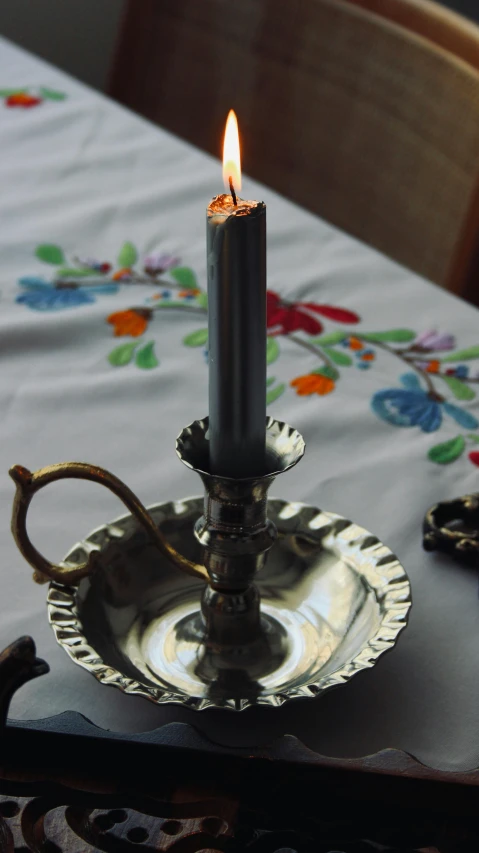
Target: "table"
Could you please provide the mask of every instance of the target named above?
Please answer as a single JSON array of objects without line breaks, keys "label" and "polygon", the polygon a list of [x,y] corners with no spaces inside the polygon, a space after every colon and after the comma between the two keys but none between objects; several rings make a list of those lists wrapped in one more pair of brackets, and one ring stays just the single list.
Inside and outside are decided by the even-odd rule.
[{"label": "table", "polygon": [[[101,464],[125,480],[146,504],[199,493],[199,483],[174,455],[175,436],[186,423],[205,414],[207,397],[205,346],[205,205],[222,188],[219,163],[2,39],[0,43],[1,234],[0,389],[0,484],[2,601],[0,647],[25,632],[34,635],[40,655],[50,661],[51,674],[22,688],[12,703],[12,717],[32,720],[75,708],[99,725],[121,731],[144,731],[171,721],[189,722],[220,744],[246,746],[270,743],[285,733],[295,734],[309,747],[328,755],[358,756],[387,747],[403,748],[438,769],[466,769],[479,765],[477,738],[479,610],[477,572],[421,550],[421,525],[424,512],[433,503],[477,489],[479,407],[476,402],[479,331],[477,311],[258,184],[245,179],[244,197],[264,199],[268,206],[268,284],[270,291],[270,413],[299,428],[307,442],[307,460],[281,478],[281,495],[341,513],[375,533],[397,553],[411,577],[414,603],[409,625],[394,650],[368,672],[318,701],[290,703],[280,709],[253,709],[240,715],[160,707],[107,689],[71,662],[56,644],[46,618],[45,587],[36,586],[8,531],[13,488],[6,471],[15,462],[33,469],[70,458]],[[56,559],[89,530],[121,513],[121,507],[107,491],[83,483],[62,483],[43,493],[31,512],[30,535],[43,552]],[[433,387],[444,399],[431,401],[425,392]]]}]

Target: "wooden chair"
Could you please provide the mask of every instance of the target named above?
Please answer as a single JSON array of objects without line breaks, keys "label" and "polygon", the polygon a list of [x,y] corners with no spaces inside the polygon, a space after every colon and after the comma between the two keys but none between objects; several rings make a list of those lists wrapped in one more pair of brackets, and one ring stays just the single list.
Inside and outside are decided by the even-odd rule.
[{"label": "wooden chair", "polygon": [[244,167],[249,174],[431,280],[479,303],[479,150],[479,27],[427,0],[165,0],[129,0],[111,78],[110,94],[126,105],[218,157],[225,117],[231,106],[238,112],[242,130]]}]

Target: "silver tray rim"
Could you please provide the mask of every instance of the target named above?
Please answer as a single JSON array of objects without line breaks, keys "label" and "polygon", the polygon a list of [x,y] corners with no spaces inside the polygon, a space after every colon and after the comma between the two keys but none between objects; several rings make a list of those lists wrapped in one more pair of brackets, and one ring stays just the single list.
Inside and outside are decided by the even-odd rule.
[{"label": "silver tray rim", "polygon": [[[406,628],[412,603],[411,585],[406,571],[393,552],[376,537],[364,528],[336,513],[324,511],[303,502],[272,498],[267,502],[293,515],[302,526],[303,532],[311,534],[311,522],[317,531],[326,525],[335,527],[334,536],[341,546],[340,536],[366,557],[377,578],[375,585],[369,582],[382,606],[382,618],[377,631],[348,663],[328,675],[316,678],[309,683],[286,689],[280,693],[257,696],[254,700],[233,698],[219,702],[206,697],[188,696],[159,687],[147,685],[126,675],[105,662],[86,637],[79,613],[77,599],[78,587],[65,585],[52,581],[49,585],[47,597],[48,620],[53,630],[56,640],[73,662],[89,672],[102,684],[120,689],[124,694],[142,697],[156,704],[173,704],[199,711],[215,708],[238,711],[254,706],[278,707],[294,699],[316,698],[329,690],[348,682],[357,673],[372,668],[381,656],[394,648],[400,633]],[[71,567],[82,561],[71,558],[75,551],[102,550],[112,539],[108,529],[131,518],[131,513],[124,513],[113,520],[97,527],[69,550],[62,563]],[[174,507],[185,504],[201,512],[203,504],[203,496],[194,496],[174,501],[170,500],[150,505],[147,510],[175,513]],[[100,532],[105,539],[101,548],[93,541]]]}]

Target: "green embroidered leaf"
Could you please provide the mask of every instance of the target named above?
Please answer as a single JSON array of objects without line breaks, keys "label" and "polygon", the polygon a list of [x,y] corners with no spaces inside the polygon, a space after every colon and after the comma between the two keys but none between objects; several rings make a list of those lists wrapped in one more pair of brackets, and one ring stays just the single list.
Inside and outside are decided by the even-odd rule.
[{"label": "green embroidered leaf", "polygon": [[137,367],[144,369],[151,369],[156,367],[159,363],[154,351],[154,341],[150,341],[136,353],[135,360]]},{"label": "green embroidered leaf", "polygon": [[272,336],[268,336],[267,341],[266,359],[268,365],[276,361],[280,353],[280,349],[279,344],[277,338]]},{"label": "green embroidered leaf", "polygon": [[197,347],[205,345],[208,339],[208,329],[201,329],[193,332],[187,335],[183,340],[183,344],[190,347]]},{"label": "green embroidered leaf", "polygon": [[87,277],[92,275],[92,269],[80,268],[61,267],[56,271],[56,275],[60,278],[83,277]]},{"label": "green embroidered leaf", "polygon": [[60,101],[66,99],[66,94],[63,92],[44,87],[40,88],[40,95],[43,99],[56,101]]},{"label": "green embroidered leaf", "polygon": [[459,379],[453,376],[441,375],[439,376],[449,387],[456,399],[463,400],[471,400],[475,398],[475,391]]},{"label": "green embroidered leaf", "polygon": [[324,350],[325,354],[336,364],[343,366],[350,366],[353,362],[350,356],[346,353],[329,347],[325,347]]},{"label": "green embroidered leaf", "polygon": [[59,246],[52,244],[40,244],[35,250],[35,255],[44,262],[55,265],[60,265],[66,262],[63,251]]},{"label": "green embroidered leaf", "polygon": [[432,461],[438,464],[448,464],[456,460],[463,452],[465,448],[465,441],[463,435],[458,435],[457,437],[443,443],[431,447],[428,453],[428,458]]},{"label": "green embroidered leaf", "polygon": [[416,338],[416,333],[411,330],[405,329],[393,329],[388,331],[382,332],[362,333],[358,334],[358,338],[373,342],[381,342],[404,343],[410,342]]},{"label": "green embroidered leaf", "polygon": [[334,380],[338,379],[340,374],[336,369],[327,365],[325,365],[317,369],[310,371],[310,373],[315,374],[322,375],[330,378]]},{"label": "green embroidered leaf", "polygon": [[7,98],[13,95],[22,94],[28,93],[26,88],[7,88],[5,89],[0,89],[0,98]]},{"label": "green embroidered leaf", "polygon": [[135,247],[132,243],[127,241],[123,245],[119,253],[118,258],[118,263],[119,267],[123,269],[125,268],[129,269],[136,263],[138,256],[137,251]]},{"label": "green embroidered leaf", "polygon": [[310,343],[321,346],[330,345],[336,344],[349,337],[349,333],[344,331],[335,331],[310,340]]},{"label": "green embroidered leaf", "polygon": [[267,405],[271,404],[283,394],[287,386],[283,383],[281,383],[270,389],[267,393],[266,400]]},{"label": "green embroidered leaf", "polygon": [[266,382],[266,386],[268,387],[273,384],[276,380],[276,378],[274,377],[267,377]]},{"label": "green embroidered leaf", "polygon": [[468,348],[451,354],[446,356],[441,359],[442,362],[454,362],[479,358],[479,346],[473,346]]},{"label": "green embroidered leaf", "polygon": [[479,443],[479,435],[471,433],[467,435],[467,438],[474,442],[475,443]]},{"label": "green embroidered leaf", "polygon": [[194,271],[188,267],[177,267],[170,270],[170,276],[181,285],[184,289],[197,289],[197,280]]},{"label": "green embroidered leaf", "polygon": [[128,365],[132,360],[135,350],[141,341],[136,341],[134,342],[126,343],[119,346],[112,350],[108,356],[108,360],[114,367]]},{"label": "green embroidered leaf", "polygon": [[208,299],[207,294],[206,292],[202,292],[196,296],[196,303],[201,307],[207,309],[208,305]]}]

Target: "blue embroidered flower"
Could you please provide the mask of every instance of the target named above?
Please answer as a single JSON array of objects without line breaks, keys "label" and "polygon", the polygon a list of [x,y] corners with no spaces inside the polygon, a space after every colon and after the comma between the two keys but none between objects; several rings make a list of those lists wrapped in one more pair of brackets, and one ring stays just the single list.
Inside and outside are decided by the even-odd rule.
[{"label": "blue embroidered flower", "polygon": [[438,395],[433,395],[421,387],[418,377],[414,374],[409,373],[399,377],[404,389],[388,389],[377,392],[371,400],[371,406],[376,415],[391,424],[406,427],[419,426],[422,431],[428,433],[436,431],[441,426],[443,411],[454,419],[459,425],[466,429],[475,429],[479,426],[479,422],[471,413],[448,402]]},{"label": "blue embroidered flower", "polygon": [[30,309],[38,311],[57,311],[77,307],[81,305],[95,303],[97,294],[112,294],[118,292],[118,284],[91,281],[87,284],[73,284],[66,286],[48,282],[39,277],[23,277],[17,283],[27,291],[16,296],[16,302],[27,305]]}]

